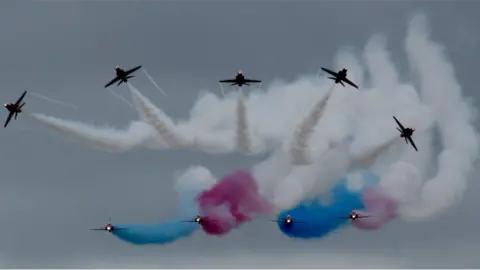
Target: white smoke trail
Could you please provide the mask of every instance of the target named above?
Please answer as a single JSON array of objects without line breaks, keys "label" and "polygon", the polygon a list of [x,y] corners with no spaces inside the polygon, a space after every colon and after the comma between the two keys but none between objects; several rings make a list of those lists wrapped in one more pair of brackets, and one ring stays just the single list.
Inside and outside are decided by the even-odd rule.
[{"label": "white smoke trail", "polygon": [[318,101],[305,118],[298,126],[295,131],[294,138],[291,145],[290,152],[293,164],[298,165],[308,165],[312,163],[311,151],[310,146],[310,141],[318,122],[322,116],[329,99],[334,89],[335,85],[333,85],[322,98]]},{"label": "white smoke trail", "polygon": [[128,84],[132,94],[132,96],[140,112],[143,116],[144,120],[152,126],[156,130],[160,137],[164,139],[167,144],[172,148],[183,148],[192,147],[194,144],[194,140],[193,136],[185,136],[179,133],[174,123],[170,119],[167,115],[157,108],[145,97],[136,89],[130,84]]},{"label": "white smoke trail", "polygon": [[[420,80],[422,99],[432,109],[441,137],[443,149],[438,158],[438,170],[435,176],[429,180],[421,187],[418,183],[421,176],[415,163],[411,165],[403,165],[406,169],[400,171],[394,167],[391,173],[384,178],[385,185],[393,185],[392,183],[404,183],[402,189],[409,191],[404,193],[416,193],[420,195],[418,200],[410,200],[409,204],[403,208],[402,214],[404,218],[412,220],[422,220],[440,213],[457,201],[461,197],[467,186],[467,181],[474,169],[473,165],[478,156],[478,134],[473,125],[474,110],[462,99],[461,88],[455,77],[452,65],[446,60],[441,46],[430,40],[425,17],[416,15],[409,25],[406,42],[406,48],[411,62],[420,76]],[[417,176],[407,178],[406,174]],[[402,197],[398,199],[405,201],[409,201]]]},{"label": "white smoke trail", "polygon": [[109,88],[107,88],[108,91],[117,98],[121,100],[127,104],[130,108],[135,109],[135,108],[131,102],[130,102],[122,96],[116,93],[116,92]]},{"label": "white smoke trail", "polygon": [[132,122],[127,130],[122,131],[107,127],[101,128],[90,126],[85,124],[56,118],[39,114],[32,114],[31,116],[35,119],[46,124],[59,131],[75,139],[79,139],[86,142],[95,147],[103,149],[112,152],[124,152],[136,146],[143,145],[158,149],[165,149],[167,144],[155,138],[153,128],[144,122]]},{"label": "white smoke trail", "polygon": [[158,85],[148,73],[144,67],[143,69],[141,69],[145,72],[144,73],[152,83],[159,91],[162,94],[166,97],[167,97],[167,95]]},{"label": "white smoke trail", "polygon": [[[301,77],[292,82],[274,81],[265,92],[250,92],[243,100],[248,127],[251,137],[251,152],[258,153],[272,150],[271,155],[252,169],[263,194],[271,199],[278,208],[287,208],[314,193],[324,192],[358,160],[372,166],[382,179],[382,184],[401,204],[403,218],[428,217],[444,209],[463,193],[473,162],[477,157],[478,147],[477,135],[471,124],[471,109],[462,99],[460,88],[455,80],[451,67],[443,58],[436,45],[429,41],[425,33],[411,25],[407,41],[407,55],[417,68],[421,79],[421,97],[411,84],[400,82],[400,78],[389,57],[384,40],[379,36],[374,36],[367,45],[363,56],[367,63],[366,71],[350,51],[341,51],[336,59],[335,69],[348,68],[348,78],[360,85],[360,91],[354,91],[350,88],[337,87],[334,94],[328,101],[328,106],[320,121],[310,125],[316,129],[303,144],[305,149],[314,146],[325,146],[326,151],[318,157],[312,157],[308,166],[297,166],[292,163],[290,144],[294,139],[294,131],[308,111],[318,103],[318,93],[330,89],[332,81],[324,78],[317,80],[314,75]],[[211,93],[202,94],[192,109],[189,118],[175,124],[135,89],[131,89],[144,119],[153,127],[148,134],[164,140],[163,148],[193,148],[212,153],[223,153],[237,151],[238,141],[233,137],[238,127],[238,100],[232,92],[222,99]],[[422,186],[422,179],[426,179],[432,169],[432,133],[430,129],[436,122],[443,138],[443,151],[439,159],[439,169],[435,177]],[[394,114],[406,126],[417,128],[413,136],[420,152],[415,151],[401,140],[393,118]],[[98,136],[99,131],[90,127],[77,132],[95,142],[101,137],[102,144],[108,136]],[[147,144],[139,139],[129,139],[131,146]],[[369,86],[364,84],[364,74],[370,74]]]},{"label": "white smoke trail", "polygon": [[30,94],[37,97],[45,100],[54,103],[77,109],[78,109],[78,107],[72,104],[67,103],[57,100],[47,97],[38,93],[37,93],[30,91],[29,94]]},{"label": "white smoke trail", "polygon": [[[395,136],[376,147],[365,152],[360,153],[350,152],[350,154],[352,158],[352,162],[357,164],[357,166],[368,167],[374,164],[378,157],[386,151],[395,143],[399,140],[399,136]],[[349,150],[352,151],[352,149]]]},{"label": "white smoke trail", "polygon": [[246,108],[244,101],[244,97],[241,88],[238,92],[237,113],[237,119],[236,140],[237,150],[241,152],[246,154],[250,153],[251,149],[251,144],[247,117]]}]

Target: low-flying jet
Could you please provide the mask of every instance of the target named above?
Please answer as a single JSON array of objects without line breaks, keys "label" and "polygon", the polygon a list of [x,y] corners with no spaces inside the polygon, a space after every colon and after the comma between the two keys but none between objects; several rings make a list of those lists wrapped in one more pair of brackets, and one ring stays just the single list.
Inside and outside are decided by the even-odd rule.
[{"label": "low-flying jet", "polygon": [[120,230],[128,230],[128,228],[120,228],[116,227],[111,224],[111,219],[109,219],[109,221],[103,228],[99,228],[91,229],[89,230],[101,231],[105,231],[110,232]]},{"label": "low-flying jet", "polygon": [[282,222],[286,225],[290,225],[296,223],[305,223],[307,222],[298,221],[294,221],[292,217],[290,216],[292,215],[288,215],[282,220],[272,220],[272,222]]},{"label": "low-flying jet", "polygon": [[415,150],[418,151],[418,150],[411,136],[412,136],[415,129],[409,128],[405,128],[394,115],[393,117],[394,119],[398,125],[397,130],[402,134],[399,136],[405,138],[405,141],[407,145],[409,141],[410,143]]},{"label": "low-flying jet", "polygon": [[321,69],[326,72],[333,76],[334,77],[327,77],[330,79],[334,80],[336,84],[340,83],[341,85],[345,87],[346,86],[342,83],[344,82],[358,89],[358,86],[346,78],[347,76],[347,69],[345,69],[345,68],[337,72],[337,73],[328,69],[322,67]]},{"label": "low-flying jet", "polygon": [[361,218],[366,218],[371,216],[361,215],[354,211],[353,211],[348,215],[350,216],[344,217],[341,218],[348,219],[349,219],[353,221],[354,220]]},{"label": "low-flying jet", "polygon": [[216,220],[212,220],[205,218],[202,217],[198,215],[192,220],[186,220],[181,222],[194,222],[200,224],[202,224],[208,222],[213,222]]},{"label": "low-flying jet", "polygon": [[15,103],[4,104],[4,106],[9,112],[8,118],[7,119],[4,125],[4,128],[6,128],[11,119],[14,114],[15,116],[15,121],[17,118],[18,114],[22,112],[22,107],[27,103],[23,102],[21,105],[21,103],[25,96],[27,92],[28,91],[24,91],[24,92],[20,97]]},{"label": "low-flying jet", "polygon": [[138,66],[126,71],[119,67],[119,65],[118,64],[115,68],[116,73],[116,77],[111,81],[105,85],[105,89],[106,88],[111,85],[118,81],[119,81],[117,85],[118,86],[123,82],[128,82],[128,79],[135,77],[135,76],[129,74],[131,74],[141,68],[143,66]]},{"label": "low-flying jet", "polygon": [[231,83],[231,86],[236,85],[237,85],[240,87],[242,87],[242,85],[250,85],[250,83],[260,83],[263,81],[259,80],[246,79],[241,70],[239,70],[235,78],[236,79],[224,80],[218,81],[221,83]]}]

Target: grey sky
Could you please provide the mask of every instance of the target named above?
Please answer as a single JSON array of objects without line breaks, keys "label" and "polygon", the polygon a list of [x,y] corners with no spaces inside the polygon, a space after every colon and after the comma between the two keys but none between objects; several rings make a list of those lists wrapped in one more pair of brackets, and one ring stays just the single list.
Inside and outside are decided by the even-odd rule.
[{"label": "grey sky", "polygon": [[[219,92],[216,80],[232,77],[239,68],[247,75],[269,81],[275,78],[291,80],[302,74],[313,73],[322,65],[331,66],[333,54],[341,47],[351,45],[360,51],[373,33],[386,33],[394,61],[402,70],[405,66],[403,44],[408,19],[412,11],[424,11],[429,17],[434,39],[444,44],[466,95],[478,99],[476,83],[480,19],[477,14],[480,4],[473,1],[357,1],[257,1],[178,1],[2,1],[0,5],[1,99],[5,102],[13,101],[25,89],[78,105],[78,110],[63,107],[29,96],[27,102],[28,111],[96,124],[110,124],[123,127],[138,116],[102,88],[113,77],[116,63],[127,68],[141,63],[169,95],[166,100],[141,73],[134,85],[173,118],[186,117],[200,91],[206,89]],[[362,232],[351,229],[317,241],[295,241],[283,235],[270,223],[257,220],[222,238],[210,237],[199,231],[193,237],[165,246],[132,247],[107,234],[97,234],[87,230],[93,226],[102,226],[110,215],[114,222],[154,222],[167,218],[175,210],[168,207],[177,199],[171,189],[174,172],[195,164],[206,166],[218,177],[240,167],[248,168],[261,158],[236,155],[217,156],[199,153],[137,149],[122,154],[113,154],[68,141],[60,135],[23,115],[1,132],[2,150],[0,202],[0,267],[160,267],[165,266],[228,267],[226,260],[215,265],[216,257],[237,258],[231,266],[280,267],[275,263],[278,256],[288,254],[298,261],[297,267],[358,267],[374,265],[439,268],[480,267],[477,207],[480,184],[473,178],[462,202],[440,218],[420,224],[395,221],[376,232]],[[128,89],[123,86],[116,90],[128,97]]]}]

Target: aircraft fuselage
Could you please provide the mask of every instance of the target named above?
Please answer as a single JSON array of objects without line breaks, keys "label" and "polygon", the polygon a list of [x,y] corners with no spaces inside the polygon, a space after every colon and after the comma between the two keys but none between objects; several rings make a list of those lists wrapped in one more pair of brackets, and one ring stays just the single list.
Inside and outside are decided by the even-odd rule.
[{"label": "aircraft fuselage", "polygon": [[15,104],[4,104],[4,107],[10,112],[18,113],[22,112],[22,111],[19,106],[18,106]]},{"label": "aircraft fuselage", "polygon": [[126,72],[122,69],[120,68],[116,68],[116,72],[117,78],[118,76],[121,80],[126,82],[127,80],[126,76]]},{"label": "aircraft fuselage", "polygon": [[236,78],[235,79],[237,84],[240,86],[244,84],[245,78],[243,74],[237,74]]},{"label": "aircraft fuselage", "polygon": [[340,70],[337,74],[337,78],[341,80],[341,79],[345,79],[347,76],[347,70],[345,69]]},{"label": "aircraft fuselage", "polygon": [[407,128],[402,132],[401,137],[408,137],[412,136],[414,130],[410,128]]}]

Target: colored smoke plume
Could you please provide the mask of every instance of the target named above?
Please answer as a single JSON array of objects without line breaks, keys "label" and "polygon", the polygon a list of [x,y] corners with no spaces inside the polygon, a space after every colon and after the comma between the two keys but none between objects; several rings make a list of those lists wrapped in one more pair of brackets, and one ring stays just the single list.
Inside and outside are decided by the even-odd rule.
[{"label": "colored smoke plume", "polygon": [[226,176],[218,182],[215,186],[208,190],[202,192],[198,198],[199,206],[206,219],[211,221],[202,224],[203,229],[206,233],[216,235],[222,235],[237,227],[242,223],[250,221],[254,215],[270,213],[273,209],[269,202],[260,196],[256,182],[251,173],[243,170],[239,170],[234,173]]},{"label": "colored smoke plume", "polygon": [[193,232],[199,228],[198,224],[184,221],[194,219],[192,218],[200,212],[196,203],[196,196],[202,191],[210,187],[215,183],[215,179],[208,170],[200,166],[196,166],[188,169],[178,176],[175,183],[175,190],[178,192],[180,200],[180,210],[177,217],[157,224],[114,224],[112,225],[121,228],[126,228],[126,230],[111,231],[113,235],[126,242],[137,245],[154,244],[166,244],[171,243],[179,239],[190,236]]},{"label": "colored smoke plume", "polygon": [[[377,184],[379,180],[377,176],[371,173],[363,173],[361,176],[355,175],[351,179],[345,178],[339,181],[328,194],[323,194],[310,200],[303,201],[294,208],[281,212],[278,216],[278,225],[281,231],[289,237],[298,238],[321,238],[349,223],[349,221],[346,217],[354,210],[356,211],[366,209],[362,199],[362,191],[369,187]],[[286,225],[283,221],[289,214],[293,220],[294,224]],[[295,223],[296,220],[301,223]]]},{"label": "colored smoke plume", "polygon": [[362,200],[366,210],[365,212],[360,212],[360,216],[364,215],[369,217],[364,218],[360,218],[352,221],[352,225],[359,229],[370,230],[376,229],[380,228],[383,224],[391,220],[397,216],[397,202],[378,187],[369,187],[364,190]]}]

